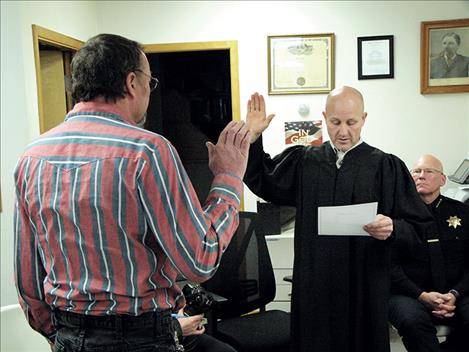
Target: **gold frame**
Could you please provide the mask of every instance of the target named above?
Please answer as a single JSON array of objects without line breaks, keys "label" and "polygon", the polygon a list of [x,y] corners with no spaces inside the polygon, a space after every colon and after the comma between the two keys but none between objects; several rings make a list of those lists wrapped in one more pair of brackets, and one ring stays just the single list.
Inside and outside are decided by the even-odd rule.
[{"label": "gold frame", "polygon": [[40,56],[39,43],[46,44],[62,49],[70,49],[76,52],[84,43],[84,42],[51,30],[33,24],[32,27],[34,54],[36,73],[36,77],[38,101],[39,124],[40,128],[40,133],[45,133],[45,119],[43,99],[41,69]]},{"label": "gold frame", "polygon": [[[448,93],[454,93],[469,92],[469,84],[464,83],[462,85],[452,81],[460,78],[437,78],[443,80],[442,84],[434,85],[430,85],[430,54],[431,44],[430,31],[436,29],[438,30],[445,29],[451,30],[466,27],[469,31],[469,18],[466,19],[445,20],[437,21],[429,21],[421,22],[421,65],[420,80],[421,94]],[[469,40],[469,36],[465,41]]]},{"label": "gold frame", "polygon": [[[335,38],[334,33],[325,33],[321,34],[310,34],[275,36],[268,36],[268,95],[285,94],[314,94],[327,93],[334,89],[335,69]],[[304,60],[306,56],[308,56],[308,60]]]}]

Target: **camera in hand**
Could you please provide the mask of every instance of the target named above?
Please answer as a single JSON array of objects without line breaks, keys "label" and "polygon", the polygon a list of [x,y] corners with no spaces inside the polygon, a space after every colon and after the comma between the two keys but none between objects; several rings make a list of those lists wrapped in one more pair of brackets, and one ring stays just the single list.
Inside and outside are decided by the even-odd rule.
[{"label": "camera in hand", "polygon": [[187,284],[183,287],[182,291],[186,299],[186,306],[183,310],[189,315],[193,315],[202,314],[206,312],[211,308],[214,301],[213,297],[207,292],[199,285]]}]

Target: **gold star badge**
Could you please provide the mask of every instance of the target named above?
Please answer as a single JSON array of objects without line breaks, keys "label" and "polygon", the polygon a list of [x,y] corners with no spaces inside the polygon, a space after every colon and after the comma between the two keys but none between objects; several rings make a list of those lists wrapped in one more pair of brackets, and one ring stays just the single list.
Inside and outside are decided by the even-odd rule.
[{"label": "gold star badge", "polygon": [[449,225],[447,226],[457,228],[457,226],[461,226],[461,219],[456,216],[450,216],[448,220],[447,221]]}]

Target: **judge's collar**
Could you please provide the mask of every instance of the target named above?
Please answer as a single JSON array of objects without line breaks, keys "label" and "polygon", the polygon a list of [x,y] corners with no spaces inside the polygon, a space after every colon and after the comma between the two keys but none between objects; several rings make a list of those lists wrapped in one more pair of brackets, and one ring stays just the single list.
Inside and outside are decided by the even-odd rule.
[{"label": "judge's collar", "polygon": [[349,152],[358,146],[362,143],[363,143],[363,141],[360,137],[360,139],[356,144],[346,151],[342,151],[335,146],[332,142],[332,140],[330,143],[334,152],[335,152],[337,156],[342,155],[344,156]]},{"label": "judge's collar", "polygon": [[332,142],[333,141],[330,142],[333,150],[335,152],[336,156],[336,165],[338,169],[340,168],[343,162],[345,155],[353,149],[360,145],[363,141],[360,137],[360,139],[356,144],[346,151],[345,152],[338,149]]}]

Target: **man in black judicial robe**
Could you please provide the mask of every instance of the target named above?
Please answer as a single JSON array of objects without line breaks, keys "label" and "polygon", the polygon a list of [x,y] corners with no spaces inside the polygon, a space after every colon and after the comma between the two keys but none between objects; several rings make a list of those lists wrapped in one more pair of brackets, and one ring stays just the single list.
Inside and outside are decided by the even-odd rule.
[{"label": "man in black judicial robe", "polygon": [[[272,119],[273,115],[266,116],[264,99],[255,92],[248,104],[247,123],[251,133],[251,146],[245,182],[254,193],[266,200],[277,204],[296,206],[295,245],[291,311],[292,315],[292,352],[389,352],[389,342],[387,313],[390,281],[390,266],[389,243],[394,236],[399,236],[401,228],[413,228],[413,236],[421,235],[431,220],[430,215],[418,197],[411,177],[404,163],[397,157],[383,152],[361,141],[360,133],[366,117],[362,95],[351,86],[333,90],[328,96],[324,116],[331,141],[317,147],[294,146],[272,159],[263,150],[261,135]],[[318,207],[358,204],[378,201],[378,216],[363,228],[372,236],[330,236],[318,235]]]},{"label": "man in black judicial robe", "polygon": [[454,329],[444,344],[444,351],[465,352],[469,349],[469,207],[461,202],[441,195],[440,190],[446,180],[441,162],[433,155],[424,155],[418,159],[411,171],[418,192],[422,200],[426,204],[436,221],[434,230],[429,233],[431,237],[422,242],[407,238],[397,239],[392,246],[392,275],[389,320],[397,328],[408,351],[417,352],[438,352],[443,351],[436,336],[435,324],[451,325]]}]

